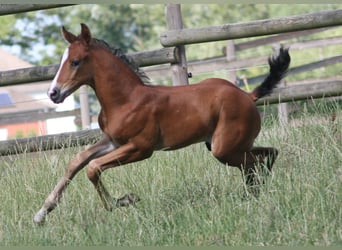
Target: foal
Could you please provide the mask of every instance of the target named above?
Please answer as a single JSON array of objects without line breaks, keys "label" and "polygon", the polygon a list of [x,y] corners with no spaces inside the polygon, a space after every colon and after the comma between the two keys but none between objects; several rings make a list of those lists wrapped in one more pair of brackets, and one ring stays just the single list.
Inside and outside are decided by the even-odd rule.
[{"label": "foal", "polygon": [[135,195],[127,195],[120,199],[113,199],[107,191],[100,179],[100,175],[106,169],[149,158],[155,150],[172,150],[184,147],[199,142],[204,142],[218,160],[223,163],[240,168],[246,178],[247,185],[253,185],[257,183],[255,175],[255,166],[259,164],[265,165],[270,172],[278,151],[274,148],[253,147],[253,143],[260,130],[260,117],[255,104],[256,100],[272,92],[273,89],[285,75],[290,62],[290,57],[287,49],[281,47],[278,53],[269,59],[270,72],[264,81],[250,93],[246,93],[227,80],[215,78],[206,79],[199,83],[185,86],[169,87],[144,85],[145,76],[128,57],[109,47],[105,42],[92,38],[89,28],[85,24],[81,24],[81,34],[77,36],[62,28],[62,35],[70,44],[63,55],[59,69],[48,91],[48,95],[54,103],[60,103],[83,84],[87,84],[93,88],[101,106],[99,117],[99,124],[103,134],[103,138],[87,149],[77,154],[70,162],[63,176],[46,199],[42,207],[34,217],[34,222],[42,223],[48,213],[54,209],[68,184],[81,169],[88,164],[87,175],[96,189],[106,209],[111,211],[114,206],[126,205],[139,200]]}]

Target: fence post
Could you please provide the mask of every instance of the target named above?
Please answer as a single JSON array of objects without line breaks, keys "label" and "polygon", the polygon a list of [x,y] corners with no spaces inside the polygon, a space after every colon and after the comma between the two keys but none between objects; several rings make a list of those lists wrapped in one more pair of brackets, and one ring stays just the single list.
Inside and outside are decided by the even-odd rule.
[{"label": "fence post", "polygon": [[[228,63],[236,59],[235,46],[234,42],[233,40],[229,40],[227,41],[226,52],[226,59]],[[233,69],[228,71],[228,81],[229,79],[232,83],[237,84],[236,71],[237,70]]]},{"label": "fence post", "polygon": [[[279,103],[278,106],[278,117],[280,125],[281,126],[287,126],[288,122],[288,103]],[[279,85],[280,87],[284,87],[287,86],[286,81],[283,80]]]},{"label": "fence post", "polygon": [[[279,103],[277,107],[278,111],[278,120],[281,126],[283,127],[287,125],[288,123],[288,104],[286,103]],[[279,51],[279,49],[281,45],[279,44],[273,44],[272,47],[273,51]],[[287,85],[286,81],[285,80],[281,80],[280,84],[279,82],[279,87],[286,87]]]},{"label": "fence post", "polygon": [[[185,46],[183,45],[178,45],[175,53],[176,53],[176,58],[178,58],[178,62],[171,65],[172,79],[173,85],[186,85],[189,83],[188,80],[187,63],[186,59]],[[183,24],[180,4],[166,4],[166,19],[167,29],[170,30],[179,29],[183,29]]]},{"label": "fence post", "polygon": [[90,114],[88,94],[88,90],[86,85],[84,85],[80,87],[80,107],[81,113],[82,129],[89,129],[90,127]]}]

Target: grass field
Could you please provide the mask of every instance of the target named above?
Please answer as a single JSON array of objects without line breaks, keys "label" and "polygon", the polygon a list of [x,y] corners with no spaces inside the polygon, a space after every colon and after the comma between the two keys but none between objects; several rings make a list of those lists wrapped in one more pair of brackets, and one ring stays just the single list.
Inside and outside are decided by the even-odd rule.
[{"label": "grass field", "polygon": [[[194,145],[184,149],[172,152],[157,152],[148,160],[106,171],[103,175],[104,182],[115,197],[131,192],[138,194],[142,200],[134,207],[116,209],[112,212],[106,212],[94,188],[87,178],[84,169],[79,173],[68,188],[60,204],[47,218],[46,223],[42,226],[35,225],[32,220],[33,216],[61,176],[68,161],[81,148],[74,148],[50,152],[9,156],[0,159],[0,246],[28,246],[45,245],[72,246],[95,245],[132,246],[206,246],[210,245],[253,246],[277,245],[296,246],[305,246],[318,245],[323,246],[342,245],[342,151],[341,130],[342,120],[341,113],[342,107],[337,104],[337,119],[332,123],[320,114],[309,114],[302,112],[297,115],[296,122],[286,127],[281,127],[274,122],[264,122],[262,131],[256,142],[257,145],[274,146],[280,150],[280,155],[275,164],[273,173],[262,188],[258,198],[247,194],[239,170],[222,165],[216,161],[206,149],[204,144]],[[329,114],[331,110],[327,108],[325,113]]]}]

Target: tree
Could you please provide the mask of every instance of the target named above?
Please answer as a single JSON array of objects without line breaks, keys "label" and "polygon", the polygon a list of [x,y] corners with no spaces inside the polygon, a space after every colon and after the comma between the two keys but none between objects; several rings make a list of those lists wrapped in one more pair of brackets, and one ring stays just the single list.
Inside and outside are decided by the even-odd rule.
[{"label": "tree", "polygon": [[121,48],[125,51],[135,51],[140,50],[144,43],[141,41],[147,41],[154,37],[155,44],[159,44],[158,37],[153,30],[154,18],[159,19],[163,12],[163,5],[154,6],[146,11],[139,6],[129,5],[92,5],[79,5],[25,13],[1,17],[6,25],[0,29],[2,35],[0,39],[1,44],[11,46],[15,45],[20,47],[20,56],[34,64],[52,64],[57,62],[66,45],[60,33],[60,29],[62,25],[77,34],[80,29],[80,23],[87,23],[90,27],[94,37],[104,40],[110,44]]}]

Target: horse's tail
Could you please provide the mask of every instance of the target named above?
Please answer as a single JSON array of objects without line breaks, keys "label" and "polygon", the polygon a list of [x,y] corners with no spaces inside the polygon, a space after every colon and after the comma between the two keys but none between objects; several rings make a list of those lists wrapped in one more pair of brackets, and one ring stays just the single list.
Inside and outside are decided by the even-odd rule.
[{"label": "horse's tail", "polygon": [[269,57],[269,58],[268,62],[270,67],[270,71],[269,75],[265,78],[261,85],[260,85],[253,90],[250,94],[250,95],[254,101],[258,100],[258,99],[271,93],[272,91],[276,86],[286,75],[291,60],[290,56],[288,52],[288,48],[283,48],[285,47],[281,46],[278,52]]}]

